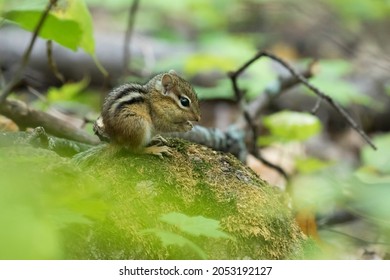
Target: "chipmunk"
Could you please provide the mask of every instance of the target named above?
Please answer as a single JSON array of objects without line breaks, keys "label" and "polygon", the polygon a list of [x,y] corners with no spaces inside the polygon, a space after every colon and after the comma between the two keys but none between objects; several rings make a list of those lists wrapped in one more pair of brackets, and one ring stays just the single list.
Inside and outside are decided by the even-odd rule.
[{"label": "chipmunk", "polygon": [[[157,75],[151,79],[144,85],[132,83],[125,84],[114,89],[107,95],[104,102],[101,115],[94,124],[94,132],[98,135],[101,140],[109,140],[115,145],[124,147],[134,152],[143,152],[157,155],[161,157],[164,154],[170,154],[169,148],[165,146],[166,142],[159,134],[165,132],[185,132],[191,130],[193,126],[190,121],[200,121],[200,110],[197,96],[192,86],[185,80],[177,75],[175,71],[171,71]],[[156,141],[157,145],[147,146]]]}]

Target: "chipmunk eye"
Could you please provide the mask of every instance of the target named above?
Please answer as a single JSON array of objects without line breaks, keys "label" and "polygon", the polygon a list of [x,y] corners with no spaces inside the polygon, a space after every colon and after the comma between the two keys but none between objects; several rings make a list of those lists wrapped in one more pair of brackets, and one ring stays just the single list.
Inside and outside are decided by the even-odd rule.
[{"label": "chipmunk eye", "polygon": [[190,105],[190,102],[188,98],[183,96],[180,96],[180,99],[179,99],[182,106],[187,107],[191,106]]}]

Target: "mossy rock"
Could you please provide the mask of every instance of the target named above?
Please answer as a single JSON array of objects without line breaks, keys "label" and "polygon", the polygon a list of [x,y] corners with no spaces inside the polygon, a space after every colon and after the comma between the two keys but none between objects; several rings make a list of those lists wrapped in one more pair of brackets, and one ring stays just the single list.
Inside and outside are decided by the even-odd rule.
[{"label": "mossy rock", "polygon": [[[199,258],[191,248],[172,246],[165,248],[155,236],[145,235],[142,230],[153,229],[169,230],[182,235],[198,244],[210,259],[240,259],[244,258],[257,259],[275,259],[296,258],[302,253],[301,249],[304,239],[283,199],[283,195],[276,189],[270,186],[233,156],[216,152],[208,148],[181,140],[171,139],[168,145],[172,147],[173,155],[162,159],[151,155],[131,155],[123,151],[113,155],[109,147],[101,149],[93,156],[81,164],[83,169],[94,175],[97,180],[104,181],[110,186],[106,199],[111,203],[107,221],[109,226],[102,225],[95,233],[89,243],[84,243],[84,249],[79,257],[96,258],[166,259],[173,258]],[[220,221],[221,229],[232,236],[235,240],[204,237],[194,237],[183,233],[175,227],[171,227],[160,220],[161,215],[176,212],[192,216],[202,216]],[[89,255],[85,255],[89,248],[96,249]]]},{"label": "mossy rock", "polygon": [[[55,238],[60,244],[54,253],[35,257],[41,258],[90,259],[198,259],[206,256],[210,259],[292,259],[303,258],[303,248],[307,241],[297,226],[290,210],[285,204],[283,194],[262,180],[233,156],[213,151],[208,148],[181,140],[169,139],[168,145],[172,147],[172,156],[161,159],[155,156],[130,154],[125,151],[114,152],[110,145],[103,145],[78,155],[72,160],[60,157],[53,152],[37,148],[26,147],[0,148],[0,164],[7,165],[15,161],[15,169],[23,158],[34,164],[28,167],[28,174],[33,174],[34,180],[42,183],[34,183],[48,199],[39,205],[40,213],[39,219],[52,223],[53,213],[56,221],[62,226],[50,228]],[[220,229],[232,238],[219,238],[210,236],[206,233],[200,236],[182,231],[179,225],[165,223],[160,217],[170,213],[181,213],[190,217],[199,216],[219,221]],[[154,232],[167,232],[189,241],[202,251],[203,255],[192,247],[179,243],[165,246]],[[28,184],[32,178],[16,182],[8,175],[14,186]],[[71,193],[66,200],[59,196],[66,196],[67,192]],[[61,215],[55,216],[59,208]]]}]

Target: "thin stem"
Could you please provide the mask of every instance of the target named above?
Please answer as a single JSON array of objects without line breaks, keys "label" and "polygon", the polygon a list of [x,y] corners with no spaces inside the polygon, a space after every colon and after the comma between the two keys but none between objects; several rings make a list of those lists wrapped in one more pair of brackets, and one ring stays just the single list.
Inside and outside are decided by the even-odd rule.
[{"label": "thin stem", "polygon": [[129,48],[131,44],[132,35],[133,35],[135,19],[136,13],[138,9],[139,4],[139,0],[133,0],[133,2],[129,10],[129,15],[127,29],[125,35],[124,43],[123,58],[124,56],[123,63],[123,73],[124,75],[128,73],[130,67],[129,66],[131,55],[130,49]]},{"label": "thin stem", "polygon": [[244,118],[250,130],[251,141],[250,142],[251,144],[249,148],[250,153],[251,153],[262,162],[269,167],[276,170],[278,172],[287,180],[289,180],[288,174],[279,166],[276,165],[263,158],[257,146],[258,131],[257,126],[253,120],[249,111],[246,103],[244,99],[244,92],[239,89],[237,79],[240,74],[248,67],[260,57],[255,56],[255,57],[248,61],[235,72],[229,72],[228,74],[231,80],[233,89],[236,97],[236,101],[240,106],[240,107],[243,112]]},{"label": "thin stem", "polygon": [[20,83],[22,74],[26,67],[28,62],[34,45],[37,37],[52,7],[56,5],[57,0],[49,0],[49,1],[39,20],[37,25],[34,30],[29,44],[26,50],[23,55],[20,66],[15,73],[13,77],[9,83],[5,86],[0,95],[0,105],[4,102],[13,89]]},{"label": "thin stem", "polygon": [[65,79],[61,72],[60,73],[56,63],[53,56],[53,45],[52,40],[48,40],[46,44],[47,49],[47,53],[48,63],[51,70],[54,74],[57,79],[61,81],[61,83],[65,83]]}]

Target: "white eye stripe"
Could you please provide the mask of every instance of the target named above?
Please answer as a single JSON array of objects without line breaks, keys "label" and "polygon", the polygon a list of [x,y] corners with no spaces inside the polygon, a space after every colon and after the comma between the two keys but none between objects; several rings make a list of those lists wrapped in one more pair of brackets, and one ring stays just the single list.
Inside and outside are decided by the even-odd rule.
[{"label": "white eye stripe", "polygon": [[[188,110],[191,106],[192,101],[191,100],[187,95],[183,94],[179,95],[179,96],[176,94],[171,92],[170,94],[169,92],[169,97],[170,97],[177,103],[180,108]],[[184,99],[188,100],[189,105],[184,107],[180,99],[182,98],[186,98]]]}]

